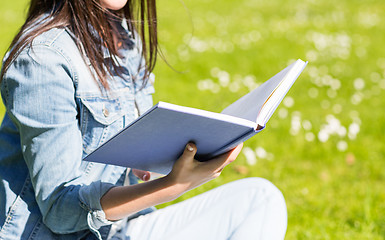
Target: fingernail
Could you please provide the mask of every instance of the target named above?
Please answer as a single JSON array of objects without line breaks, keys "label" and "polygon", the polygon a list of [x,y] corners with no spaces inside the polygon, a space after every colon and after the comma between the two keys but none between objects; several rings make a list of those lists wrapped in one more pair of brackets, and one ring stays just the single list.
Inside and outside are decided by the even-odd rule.
[{"label": "fingernail", "polygon": [[191,152],[195,149],[189,144],[187,144],[187,150]]},{"label": "fingernail", "polygon": [[149,177],[147,173],[143,175],[143,180],[146,181]]}]

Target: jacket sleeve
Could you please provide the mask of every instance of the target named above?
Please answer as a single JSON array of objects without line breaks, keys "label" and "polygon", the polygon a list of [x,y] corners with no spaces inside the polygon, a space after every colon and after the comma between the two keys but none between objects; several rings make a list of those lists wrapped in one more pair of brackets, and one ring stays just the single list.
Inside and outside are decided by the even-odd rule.
[{"label": "jacket sleeve", "polygon": [[114,185],[100,181],[88,183],[84,174],[80,169],[82,154],[82,138],[78,123],[78,110],[75,99],[75,89],[73,81],[77,74],[71,68],[70,61],[59,51],[44,45],[38,45],[22,52],[10,66],[5,75],[2,84],[2,94],[8,112],[19,131],[23,156],[28,167],[31,180],[34,188],[36,201],[42,214],[44,223],[54,232],[60,234],[73,233],[87,228],[97,233],[97,228],[111,223],[105,219],[100,203],[100,197]]}]

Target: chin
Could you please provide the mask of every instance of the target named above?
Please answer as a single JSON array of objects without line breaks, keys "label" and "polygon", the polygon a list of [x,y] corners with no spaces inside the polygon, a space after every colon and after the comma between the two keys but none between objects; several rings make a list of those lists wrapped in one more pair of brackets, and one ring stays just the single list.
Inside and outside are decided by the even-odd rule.
[{"label": "chin", "polygon": [[114,10],[119,10],[121,9],[126,5],[127,1],[128,0],[101,0],[102,7],[103,6],[107,8],[107,9]]}]

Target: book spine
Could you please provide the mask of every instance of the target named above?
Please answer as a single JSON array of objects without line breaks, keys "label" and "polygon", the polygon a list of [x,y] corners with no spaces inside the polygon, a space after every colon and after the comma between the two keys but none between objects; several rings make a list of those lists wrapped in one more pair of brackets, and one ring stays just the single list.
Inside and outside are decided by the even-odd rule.
[{"label": "book spine", "polygon": [[214,153],[201,156],[196,156],[195,158],[200,161],[205,161],[209,160],[213,158],[229,151],[233,149],[240,144],[250,138],[262,130],[251,130],[238,138],[231,142],[214,152]]}]

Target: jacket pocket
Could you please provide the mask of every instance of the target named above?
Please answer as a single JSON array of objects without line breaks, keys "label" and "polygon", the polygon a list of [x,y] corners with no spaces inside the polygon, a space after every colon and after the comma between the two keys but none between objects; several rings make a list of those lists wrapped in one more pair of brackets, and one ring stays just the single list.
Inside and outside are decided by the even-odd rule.
[{"label": "jacket pocket", "polygon": [[123,128],[125,124],[126,115],[133,115],[135,106],[133,98],[132,100],[128,97],[118,96],[114,98],[107,98],[95,95],[91,95],[87,94],[86,96],[79,96],[81,104],[80,124],[83,140],[83,158],[90,153],[113,136]]},{"label": "jacket pocket", "polygon": [[80,98],[82,103],[88,110],[94,119],[98,122],[104,125],[109,125],[116,121],[120,118],[125,114],[122,109],[121,103],[118,98],[112,99],[103,98],[99,97],[82,97]]}]

